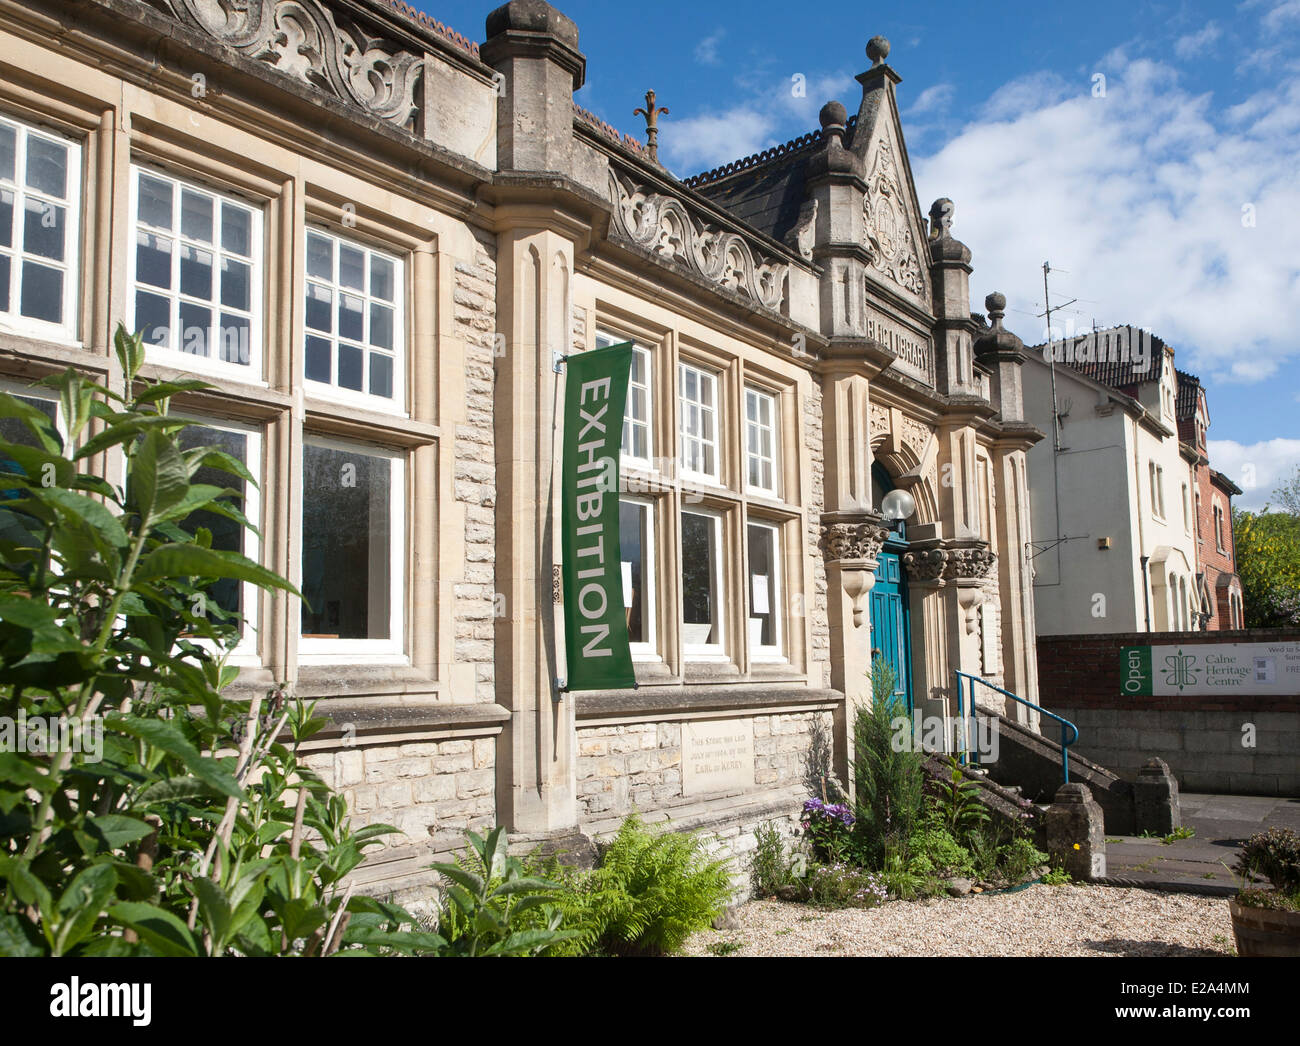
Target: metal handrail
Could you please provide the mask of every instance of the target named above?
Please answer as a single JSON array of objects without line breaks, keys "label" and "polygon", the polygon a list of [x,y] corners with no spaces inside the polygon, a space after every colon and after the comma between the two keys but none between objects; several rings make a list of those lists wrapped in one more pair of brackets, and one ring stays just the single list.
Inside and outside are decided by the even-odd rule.
[{"label": "metal handrail", "polygon": [[[963,679],[970,680],[970,701],[971,717],[975,715],[975,691],[974,684],[978,682],[1004,696],[1036,710],[1061,723],[1061,741],[1063,772],[1063,783],[1069,783],[1068,759],[1068,747],[1079,740],[1079,732],[1076,725],[1060,716],[1047,710],[1041,706],[1008,691],[980,677],[954,669],[957,678],[959,720],[963,723],[961,761],[963,765],[967,762],[967,734],[965,728],[966,715],[965,711]],[[1067,728],[1074,733],[1067,741]]]}]

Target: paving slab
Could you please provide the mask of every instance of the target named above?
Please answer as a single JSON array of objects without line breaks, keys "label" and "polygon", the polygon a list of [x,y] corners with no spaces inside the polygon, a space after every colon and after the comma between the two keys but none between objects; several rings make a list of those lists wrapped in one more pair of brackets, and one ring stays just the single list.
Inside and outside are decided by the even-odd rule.
[{"label": "paving slab", "polygon": [[1195,831],[1191,838],[1170,840],[1169,844],[1158,838],[1108,836],[1107,845],[1107,883],[1216,895],[1233,895],[1240,887],[1239,877],[1231,869],[1247,836],[1271,827],[1288,827],[1300,832],[1300,798],[1214,795],[1185,793],[1180,796],[1183,825]]}]

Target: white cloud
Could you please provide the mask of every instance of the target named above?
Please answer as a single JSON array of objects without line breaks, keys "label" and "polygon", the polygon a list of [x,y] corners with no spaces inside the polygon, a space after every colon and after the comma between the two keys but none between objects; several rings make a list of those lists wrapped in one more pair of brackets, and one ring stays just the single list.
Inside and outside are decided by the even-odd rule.
[{"label": "white cloud", "polygon": [[1205,49],[1222,35],[1222,30],[1214,21],[1210,21],[1198,32],[1182,36],[1176,41],[1174,49],[1177,56],[1183,59],[1203,58],[1210,58]]},{"label": "white cloud", "polygon": [[1255,511],[1271,501],[1277,506],[1272,493],[1300,467],[1300,439],[1277,438],[1247,445],[1231,440],[1208,440],[1207,447],[1211,466],[1229,477],[1243,490],[1243,494],[1234,499],[1234,506]]},{"label": "white cloud", "polygon": [[922,206],[943,195],[955,201],[954,233],[973,250],[973,302],[995,288],[1008,294],[1018,333],[1028,341],[1042,341],[1042,321],[1030,318],[1042,309],[1042,262],[1069,272],[1053,282],[1054,299],[1081,298],[1072,319],[1079,326],[1133,323],[1152,329],[1179,350],[1179,364],[1214,380],[1258,381],[1268,377],[1296,350],[1295,317],[1300,315],[1300,178],[1300,75],[1285,78],[1223,113],[1210,94],[1194,93],[1179,82],[1176,68],[1114,52],[1098,66],[1107,75],[1105,97],[1093,97],[1090,70],[1069,83],[1054,73],[1036,74],[1005,85],[987,101],[980,120],[964,128],[933,156],[913,160]]},{"label": "white cloud", "polygon": [[914,116],[934,111],[946,110],[956,90],[952,84],[942,83],[926,88],[906,110],[907,116]]},{"label": "white cloud", "polygon": [[1284,0],[1275,6],[1262,17],[1261,24],[1266,31],[1273,32],[1281,29],[1286,22],[1294,20],[1300,20],[1300,0]]},{"label": "white cloud", "polygon": [[726,33],[725,29],[719,28],[713,34],[700,40],[693,51],[697,62],[708,65],[717,65],[721,63],[718,53],[718,46]]}]

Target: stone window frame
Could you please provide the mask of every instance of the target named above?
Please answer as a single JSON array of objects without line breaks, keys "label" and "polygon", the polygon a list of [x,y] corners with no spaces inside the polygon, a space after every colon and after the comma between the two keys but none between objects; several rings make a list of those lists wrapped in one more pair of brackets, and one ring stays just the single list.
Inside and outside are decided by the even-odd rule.
[{"label": "stone window frame", "polygon": [[1226,529],[1225,520],[1227,515],[1221,500],[1217,495],[1212,499],[1212,508],[1215,544],[1218,552],[1226,554],[1225,535]]},{"label": "stone window frame", "polygon": [[[296,638],[298,665],[304,667],[349,664],[409,666],[411,651],[407,632],[411,617],[411,590],[409,574],[412,563],[409,518],[411,503],[411,456],[408,449],[384,445],[311,427],[304,427],[300,446],[304,454],[308,444],[343,451],[351,450],[366,456],[387,458],[395,464],[389,494],[390,519],[389,526],[389,639],[308,638],[303,636],[300,610],[296,610],[292,625]],[[298,514],[303,516],[306,494],[300,481],[294,492]],[[301,523],[297,540],[297,560],[303,569]],[[299,577],[299,589],[305,588],[306,577]],[[299,468],[299,476],[306,476],[304,466]]]},{"label": "stone window frame", "polygon": [[[0,326],[11,333],[72,346],[81,346],[78,328],[83,292],[81,283],[83,274],[82,215],[85,203],[84,167],[86,150],[84,141],[65,132],[31,122],[13,115],[6,109],[0,111],[0,123],[15,129],[15,166],[13,182],[0,182],[0,188],[13,193],[12,242],[0,252],[10,260],[9,310],[0,313]],[[60,262],[27,252],[19,247],[19,236],[25,241],[24,205],[30,197],[64,207],[66,216],[64,260]],[[20,310],[23,261],[29,257],[37,264],[59,269],[64,277],[62,299],[62,320],[58,323],[21,316]],[[67,149],[67,182],[63,199],[27,186],[24,167],[27,143],[32,136],[54,141]]]},{"label": "stone window frame", "polygon": [[[727,470],[724,466],[725,444],[724,437],[727,369],[714,367],[691,355],[679,355],[674,374],[675,401],[677,408],[676,444],[679,475],[683,481],[710,487],[726,487]],[[682,389],[685,370],[690,370],[711,383],[713,395],[712,405],[698,404],[702,414],[706,408],[712,415],[712,438],[706,442],[702,436],[687,436],[684,427],[684,395]],[[710,446],[713,452],[714,469],[712,473],[691,469],[686,466],[686,438],[697,439],[702,447]]]},{"label": "stone window frame", "polygon": [[[412,335],[412,267],[409,252],[395,248],[349,225],[341,232],[329,221],[309,211],[303,227],[301,257],[295,260],[301,267],[303,321],[295,332],[302,363],[293,377],[310,397],[342,406],[350,406],[403,417],[408,416]],[[309,285],[327,283],[322,278],[308,275],[307,266],[308,241],[312,234],[328,238],[333,244],[333,256],[336,262],[343,244],[365,252],[368,273],[372,255],[393,263],[395,282],[392,397],[386,397],[366,391],[364,379],[362,391],[339,387],[335,379],[328,383],[306,377],[306,343],[309,333],[305,320],[306,294]],[[337,309],[332,306],[331,375],[336,378],[339,341]],[[372,295],[368,286],[362,294],[364,311],[363,322],[368,330]],[[327,284],[336,295],[344,290],[338,281],[337,276]],[[367,357],[372,347],[364,337]]]},{"label": "stone window frame", "polygon": [[[136,297],[138,289],[169,299],[169,309],[175,311],[183,298],[178,284],[166,290],[137,282],[140,178],[145,175],[169,182],[178,190],[188,189],[213,197],[218,204],[228,202],[247,209],[251,215],[251,245],[249,361],[247,365],[222,361],[215,354],[206,357],[146,342],[146,359],[149,364],[266,388],[266,372],[268,332],[267,275],[271,246],[267,241],[266,202],[205,171],[201,177],[177,173],[169,162],[133,150],[128,169],[125,259],[125,312],[127,329],[137,332]],[[173,272],[178,273],[182,236],[179,226],[170,232],[176,248]],[[215,314],[221,315],[219,290],[210,303]],[[177,191],[173,214],[179,214],[180,195]],[[219,245],[213,244],[214,256],[222,253]],[[214,257],[214,284],[219,280]]]}]

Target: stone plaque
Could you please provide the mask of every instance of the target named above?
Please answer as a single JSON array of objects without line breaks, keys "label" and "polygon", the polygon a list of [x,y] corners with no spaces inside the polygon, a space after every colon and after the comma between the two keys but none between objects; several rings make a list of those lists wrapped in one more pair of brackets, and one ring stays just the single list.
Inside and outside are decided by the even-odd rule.
[{"label": "stone plaque", "polygon": [[688,721],[683,724],[683,795],[688,797],[709,793],[746,790],[753,787],[755,765],[753,723],[750,719]]}]

